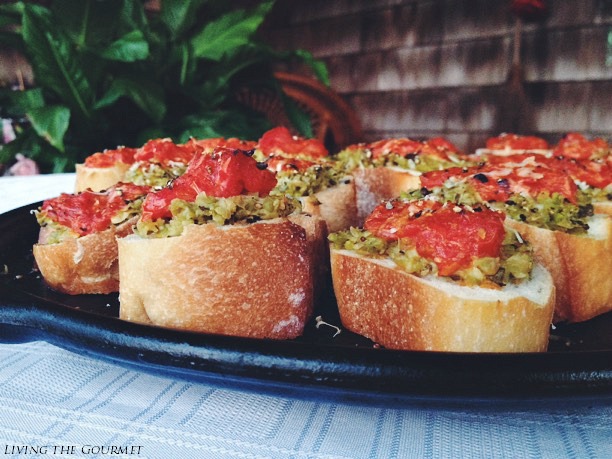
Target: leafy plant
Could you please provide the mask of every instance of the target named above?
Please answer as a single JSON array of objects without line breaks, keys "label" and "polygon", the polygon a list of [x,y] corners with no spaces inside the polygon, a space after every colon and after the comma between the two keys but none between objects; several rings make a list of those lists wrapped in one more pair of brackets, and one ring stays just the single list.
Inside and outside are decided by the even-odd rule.
[{"label": "leafy plant", "polygon": [[328,83],[325,65],[303,50],[280,54],[255,39],[256,32],[274,4],[274,0],[267,0],[250,10],[232,8],[226,0],[162,0],[160,11],[152,14],[147,12],[142,1],[122,0],[53,0],[48,6],[19,2],[0,5],[0,41],[4,46],[19,50],[28,58],[33,70],[35,86],[22,91],[0,88],[0,106],[8,117],[27,120],[18,131],[17,138],[0,149],[0,163],[7,162],[19,151],[37,160],[44,170],[61,171],[72,170],[75,163],[94,152],[120,145],[139,146],[152,137],[170,137],[179,142],[194,137],[233,136],[250,139],[257,138],[270,127],[264,116],[245,107],[236,96],[238,88],[250,87],[272,89],[282,97],[296,126],[303,126],[305,136],[310,135],[304,113],[296,109],[284,95],[273,75],[274,64],[296,58],[310,66],[321,81]]}]

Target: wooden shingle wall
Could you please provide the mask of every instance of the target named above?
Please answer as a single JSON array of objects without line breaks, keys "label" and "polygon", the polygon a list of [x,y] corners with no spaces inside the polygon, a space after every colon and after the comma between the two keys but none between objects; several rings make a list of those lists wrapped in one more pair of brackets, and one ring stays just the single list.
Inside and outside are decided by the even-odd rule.
[{"label": "wooden shingle wall", "polygon": [[445,136],[467,151],[481,146],[487,137],[505,132],[539,135],[554,143],[566,132],[575,131],[612,140],[612,0],[547,0],[548,16],[540,22],[522,24],[521,61],[524,81],[521,95],[508,86],[508,77],[511,69],[515,18],[509,10],[510,1],[492,0],[312,0],[304,2],[278,0],[273,13],[264,26],[261,37],[278,50],[305,48],[327,63],[330,73],[332,88],[341,94],[360,115],[366,141],[395,136],[426,138],[440,135]]}]

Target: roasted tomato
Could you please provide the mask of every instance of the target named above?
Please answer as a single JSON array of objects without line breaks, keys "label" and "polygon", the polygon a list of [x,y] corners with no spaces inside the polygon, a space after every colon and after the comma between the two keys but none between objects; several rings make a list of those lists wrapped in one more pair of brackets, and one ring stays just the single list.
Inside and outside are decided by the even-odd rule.
[{"label": "roasted tomato", "polygon": [[196,156],[189,165],[185,174],[178,178],[166,188],[148,195],[143,205],[142,220],[153,220],[172,217],[169,208],[171,201],[176,198],[188,201],[194,201],[198,194],[204,193],[210,196],[221,197],[228,197],[251,193],[257,193],[261,196],[266,196],[276,185],[276,176],[259,163],[246,151],[223,148],[216,148],[212,154],[208,155],[204,154]]},{"label": "roasted tomato", "polygon": [[513,183],[507,176],[497,176],[485,170],[470,174],[467,179],[483,201],[505,201],[510,197],[510,193],[514,191],[512,187]]},{"label": "roasted tomato", "polygon": [[557,144],[553,150],[553,155],[580,160],[585,160],[601,158],[612,154],[612,148],[603,138],[596,138],[592,140],[588,139],[580,133],[569,133]]},{"label": "roasted tomato", "polygon": [[414,247],[419,255],[435,263],[438,267],[439,275],[450,276],[462,269],[469,267],[474,259],[486,257],[499,257],[505,236],[504,214],[485,208],[468,209],[448,203],[444,205],[431,201],[404,202],[398,201],[379,205],[366,221],[364,227],[378,237],[388,240],[405,240],[407,246]]},{"label": "roasted tomato", "polygon": [[444,160],[448,160],[450,154],[460,154],[459,150],[456,146],[446,139],[441,137],[437,137],[428,140],[422,141],[413,140],[408,138],[398,138],[381,140],[371,143],[365,146],[372,152],[372,156],[374,159],[390,154],[396,154],[400,156],[406,157],[410,155],[429,155]]},{"label": "roasted tomato", "polygon": [[596,160],[574,160],[563,158],[555,158],[559,161],[555,164],[563,173],[567,174],[577,181],[583,182],[592,187],[602,189],[612,184],[612,162],[607,162]]},{"label": "roasted tomato", "polygon": [[135,161],[144,161],[167,165],[173,162],[188,164],[196,153],[201,153],[203,149],[197,143],[191,142],[184,144],[176,144],[168,138],[150,140],[138,149],[134,157]]},{"label": "roasted tomato", "polygon": [[86,167],[97,168],[107,168],[112,167],[118,163],[131,164],[134,162],[134,156],[137,150],[134,148],[120,147],[113,150],[107,150],[93,154],[86,158],[84,163]]},{"label": "roasted tomato", "polygon": [[424,142],[425,146],[424,152],[438,157],[442,159],[448,159],[450,154],[460,155],[463,153],[454,144],[445,138],[441,137],[436,137],[428,140]]},{"label": "roasted tomato", "polygon": [[559,193],[571,202],[576,204],[577,196],[577,187],[572,177],[563,171],[553,169],[537,162],[533,162],[525,165],[518,165],[514,163],[505,163],[491,164],[466,168],[450,168],[445,170],[428,172],[421,175],[420,179],[423,187],[431,189],[443,186],[447,180],[454,178],[458,181],[467,181],[484,201],[506,201],[512,193],[516,193],[534,197],[543,192],[551,194]]},{"label": "roasted tomato", "polygon": [[151,189],[147,186],[120,183],[103,192],[86,191],[76,194],[62,194],[58,197],[47,200],[42,205],[41,212],[54,221],[71,229],[81,236],[102,231],[110,227],[112,217],[130,202],[147,194]]},{"label": "roasted tomato", "polygon": [[499,136],[490,138],[486,142],[486,148],[493,150],[502,150],[506,149],[517,150],[544,150],[549,149],[549,145],[547,141],[541,138],[534,136],[526,136],[515,134],[504,133]]},{"label": "roasted tomato", "polygon": [[434,200],[403,201],[399,200],[392,200],[377,206],[365,221],[364,228],[377,236],[386,240],[396,240],[402,237],[401,230],[413,220],[420,217],[425,213],[430,213],[442,207],[442,203]]},{"label": "roasted tomato", "polygon": [[257,146],[257,142],[248,140],[243,140],[236,138],[229,138],[217,137],[219,138],[197,139],[192,139],[185,145],[193,144],[201,149],[203,152],[208,153],[212,152],[215,148],[220,147],[247,151],[255,149]]},{"label": "roasted tomato", "polygon": [[370,143],[367,146],[372,153],[372,157],[376,159],[383,156],[391,154],[396,154],[400,156],[407,156],[413,154],[418,154],[421,150],[423,146],[422,142],[406,138],[396,138],[392,139],[385,139]]},{"label": "roasted tomato", "polygon": [[308,139],[301,137],[292,135],[290,131],[285,127],[280,126],[265,132],[259,141],[259,147],[264,155],[269,156],[276,154],[295,155],[301,155],[312,158],[320,158],[328,156],[329,152],[321,141],[314,139]]},{"label": "roasted tomato", "polygon": [[443,186],[445,182],[451,178],[456,178],[461,179],[469,176],[474,169],[470,168],[453,167],[450,168],[423,173],[420,177],[420,181],[422,186],[428,189],[431,189]]}]

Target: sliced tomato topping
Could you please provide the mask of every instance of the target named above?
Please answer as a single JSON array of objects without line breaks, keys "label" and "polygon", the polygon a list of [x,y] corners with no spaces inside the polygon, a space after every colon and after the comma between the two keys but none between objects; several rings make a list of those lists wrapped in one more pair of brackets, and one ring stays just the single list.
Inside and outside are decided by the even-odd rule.
[{"label": "sliced tomato topping", "polygon": [[138,149],[134,157],[135,161],[143,161],[156,163],[164,165],[168,165],[173,162],[188,164],[195,154],[202,152],[202,147],[192,141],[185,144],[176,144],[169,138],[150,140]]},{"label": "sliced tomato topping", "polygon": [[293,135],[286,127],[280,126],[265,132],[259,141],[259,147],[265,156],[269,156],[274,154],[297,155],[301,155],[312,158],[320,158],[328,156],[329,152],[322,142],[316,139],[308,139],[298,136]]},{"label": "sliced tomato topping", "polygon": [[594,159],[606,156],[612,154],[612,147],[603,138],[596,138],[592,140],[588,139],[580,133],[569,133],[556,145],[553,151],[553,155],[580,160]]},{"label": "sliced tomato topping", "polygon": [[469,267],[474,259],[485,257],[500,257],[503,240],[505,239],[504,214],[485,208],[470,210],[450,204],[431,204],[432,201],[398,202],[389,207],[389,202],[379,205],[365,223],[364,227],[378,237],[388,240],[408,240],[420,256],[436,263],[440,275],[449,277],[461,269]]},{"label": "sliced tomato topping", "polygon": [[513,182],[511,182],[507,176],[495,176],[483,170],[479,172],[470,174],[467,179],[471,185],[476,191],[483,201],[492,201],[503,202],[509,199],[512,192],[515,191],[512,186]]},{"label": "sliced tomato topping", "polygon": [[84,163],[86,167],[97,168],[107,168],[115,166],[117,163],[132,164],[134,161],[134,156],[137,150],[135,148],[119,147],[119,148],[96,153],[86,158]]},{"label": "sliced tomato topping", "polygon": [[372,153],[372,157],[375,159],[391,154],[396,154],[402,156],[407,156],[411,154],[418,154],[421,150],[423,146],[422,142],[406,138],[395,138],[393,139],[384,139],[369,144],[368,147]]},{"label": "sliced tomato topping", "polygon": [[420,177],[420,181],[422,186],[429,189],[437,188],[443,186],[445,182],[451,178],[456,178],[460,179],[469,176],[472,169],[457,167],[450,168],[423,173]]},{"label": "sliced tomato topping", "polygon": [[585,160],[581,161],[564,159],[559,159],[559,165],[562,171],[568,174],[574,179],[585,183],[592,187],[603,189],[612,184],[612,162],[608,162],[592,160]]},{"label": "sliced tomato topping", "polygon": [[[429,155],[444,160],[448,160],[450,154],[460,154],[459,150],[456,146],[446,139],[441,137],[438,137],[423,141],[419,141],[407,138],[400,138],[384,139],[365,145],[372,153],[372,157],[375,159],[391,154],[396,154],[405,157],[411,155]],[[363,145],[357,145],[351,148],[363,148]]]},{"label": "sliced tomato topping", "polygon": [[554,172],[545,173],[552,176],[538,183],[543,188],[549,186],[553,179],[560,185],[555,187],[557,192],[561,192],[570,200],[575,192],[574,187],[568,184],[566,176],[595,188],[604,188],[612,183],[612,163],[607,163],[604,158],[589,160],[582,160],[561,156],[548,157],[543,155],[523,154],[506,156],[488,156],[487,161],[488,165],[506,166],[520,169],[526,166],[549,169]]},{"label": "sliced tomato topping", "polygon": [[442,149],[456,153],[460,153],[459,148],[447,139],[442,137],[437,137],[427,140],[426,143],[439,149]]},{"label": "sliced tomato topping", "polygon": [[156,220],[160,218],[171,218],[169,207],[172,200],[177,198],[193,202],[200,192],[210,196],[221,197],[229,197],[244,194],[256,193],[265,197],[276,185],[276,176],[259,163],[246,151],[223,148],[216,148],[211,155],[202,154],[195,157],[189,165],[185,174],[178,178],[166,188],[148,195],[143,204],[142,220]]},{"label": "sliced tomato topping", "polygon": [[499,136],[487,139],[486,144],[486,148],[493,150],[502,150],[506,149],[519,150],[530,150],[549,149],[549,145],[546,140],[535,136],[525,136],[516,134],[506,133]]},{"label": "sliced tomato topping", "polygon": [[110,227],[112,218],[130,202],[150,192],[150,187],[121,183],[103,192],[86,191],[76,194],[70,194],[64,193],[55,198],[47,200],[42,205],[41,212],[54,221],[71,229],[81,236],[102,231]]},{"label": "sliced tomato topping", "polygon": [[450,178],[466,181],[470,184],[484,201],[506,201],[513,192],[533,197],[543,192],[560,194],[573,203],[577,203],[577,187],[572,177],[564,171],[557,170],[535,163],[527,163],[523,165],[499,163],[465,168],[450,168],[445,170],[433,171],[422,174],[420,178],[422,186],[429,189],[440,187]]},{"label": "sliced tomato topping", "polygon": [[515,166],[519,166],[527,164],[539,164],[543,165],[547,163],[548,159],[545,155],[531,153],[525,152],[527,153],[516,153],[509,155],[494,155],[496,154],[487,155],[485,160],[488,165],[502,165],[514,167]]},{"label": "sliced tomato topping", "polygon": [[123,200],[124,202],[128,202],[133,201],[145,195],[151,191],[151,187],[143,185],[137,185],[133,183],[126,183],[120,182],[115,185],[106,191],[109,195],[109,199],[112,201],[116,201]]},{"label": "sliced tomato topping", "polygon": [[435,137],[424,142],[424,148],[423,153],[432,155],[437,157],[441,159],[450,159],[450,154],[457,155],[462,155],[462,152],[453,143],[446,139],[442,137]]},{"label": "sliced tomato topping", "polygon": [[398,239],[403,237],[401,232],[403,228],[416,218],[420,217],[425,213],[429,213],[442,207],[443,204],[434,200],[426,200],[408,201],[392,200],[378,205],[368,217],[364,224],[364,228],[379,237],[389,241]]},{"label": "sliced tomato topping", "polygon": [[243,140],[236,138],[229,138],[217,137],[219,138],[197,139],[191,139],[187,144],[193,143],[205,153],[211,153],[215,148],[220,147],[247,151],[255,149],[257,146],[257,141]]}]

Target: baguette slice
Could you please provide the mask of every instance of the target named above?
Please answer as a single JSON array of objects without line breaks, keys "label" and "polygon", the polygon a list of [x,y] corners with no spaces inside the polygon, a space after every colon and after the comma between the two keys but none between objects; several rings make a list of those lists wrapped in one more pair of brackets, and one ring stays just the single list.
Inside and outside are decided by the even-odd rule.
[{"label": "baguette slice", "polygon": [[330,233],[347,229],[353,226],[357,226],[359,222],[357,218],[357,209],[354,180],[349,183],[345,183],[336,185],[318,192],[311,196],[308,196],[300,199],[303,212],[319,217],[324,220],[327,226],[327,231]]},{"label": "baguette slice", "polygon": [[594,201],[592,202],[593,208],[595,214],[600,214],[605,215],[612,216],[612,201],[608,200],[606,201]]},{"label": "baguette slice", "polygon": [[71,238],[55,244],[45,244],[45,228],[41,228],[39,242],[33,246],[33,252],[37,266],[47,284],[53,289],[70,295],[87,294],[107,294],[119,291],[118,252],[117,248],[116,237],[122,237],[131,233],[137,217],[130,220],[118,226],[113,226],[106,230],[76,238]]},{"label": "baguette slice", "polygon": [[135,236],[119,239],[120,303],[120,319],[190,331],[259,338],[288,339],[300,336],[313,309],[314,262],[315,242],[305,228],[286,219],[275,219],[252,224],[219,226],[214,224],[190,225],[177,237],[147,239]]},{"label": "baguette slice", "polygon": [[432,277],[422,278],[406,273],[389,260],[364,257],[350,251],[331,248],[332,279],[342,323],[348,329],[391,349],[463,352],[539,352],[547,349],[554,303],[554,287],[550,274],[539,264],[534,270],[532,279],[517,286],[508,286],[500,290],[462,286],[442,278]]},{"label": "baguette slice", "polygon": [[84,164],[76,164],[76,172],[75,193],[89,189],[95,192],[103,191],[122,181],[131,165],[120,162],[116,162],[112,167],[89,167]]},{"label": "baguette slice", "polygon": [[533,244],[535,257],[551,272],[557,291],[557,297],[554,322],[578,322],[587,320],[612,309],[612,217],[603,215],[595,215],[589,219],[589,232],[585,235],[573,235],[557,231],[552,231],[510,219],[506,219],[507,225],[514,228]]},{"label": "baguette slice", "polygon": [[354,178],[356,190],[356,197],[357,217],[358,225],[354,226],[361,226],[367,217],[374,209],[379,204],[385,200],[396,198],[404,191],[416,189],[420,188],[420,173],[416,171],[410,171],[396,167],[384,167],[380,167],[357,169],[352,173]]}]

